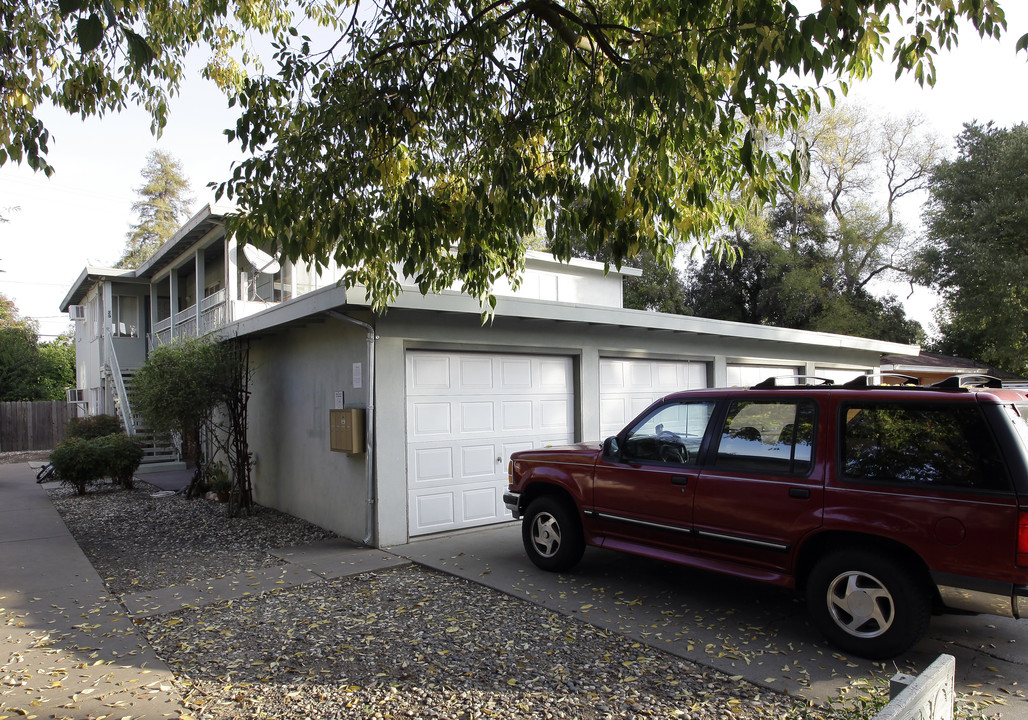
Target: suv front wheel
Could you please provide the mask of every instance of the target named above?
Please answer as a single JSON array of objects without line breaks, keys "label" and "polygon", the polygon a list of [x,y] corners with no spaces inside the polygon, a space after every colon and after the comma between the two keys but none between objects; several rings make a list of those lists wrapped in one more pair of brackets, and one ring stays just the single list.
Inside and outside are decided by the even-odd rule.
[{"label": "suv front wheel", "polygon": [[873,660],[882,660],[894,657],[911,647],[926,630],[931,615],[930,598],[925,587],[908,567],[891,559],[861,550],[845,550],[826,556],[815,565],[807,580],[806,596],[810,615],[818,629],[836,646],[848,652]]},{"label": "suv front wheel", "polygon": [[555,497],[544,495],[533,500],[527,508],[522,525],[522,536],[525,549],[531,561],[543,570],[558,572],[569,570],[580,560],[584,551],[584,539],[581,524],[576,513]]}]

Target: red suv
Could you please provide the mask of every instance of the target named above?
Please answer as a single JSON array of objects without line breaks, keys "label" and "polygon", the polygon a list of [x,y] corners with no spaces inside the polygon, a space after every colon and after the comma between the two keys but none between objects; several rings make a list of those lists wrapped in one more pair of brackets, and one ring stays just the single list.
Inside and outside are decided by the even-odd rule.
[{"label": "red suv", "polygon": [[579,561],[586,545],[609,548],[804,591],[814,624],[841,650],[873,659],[891,658],[909,648],[925,632],[931,613],[945,610],[1028,617],[1028,390],[1003,389],[994,379],[954,378],[931,387],[872,385],[863,377],[844,385],[781,385],[772,378],[754,387],[680,392],[658,400],[617,435],[602,442],[518,452],[512,455],[506,505],[523,523],[523,543],[529,558],[542,569],[566,572]]}]

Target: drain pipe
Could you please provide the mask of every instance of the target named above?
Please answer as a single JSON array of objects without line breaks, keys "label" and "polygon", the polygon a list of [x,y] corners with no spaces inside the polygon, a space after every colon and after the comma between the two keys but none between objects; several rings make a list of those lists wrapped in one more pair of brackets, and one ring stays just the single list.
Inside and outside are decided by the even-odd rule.
[{"label": "drain pipe", "polygon": [[366,468],[367,497],[366,530],[365,536],[362,541],[364,545],[371,546],[374,532],[374,512],[376,497],[374,479],[374,465],[375,457],[374,432],[375,422],[374,407],[375,385],[375,346],[376,337],[375,328],[371,325],[334,310],[328,310],[327,314],[332,317],[359,326],[367,332],[368,356],[368,389],[367,416],[365,425],[366,441]]}]

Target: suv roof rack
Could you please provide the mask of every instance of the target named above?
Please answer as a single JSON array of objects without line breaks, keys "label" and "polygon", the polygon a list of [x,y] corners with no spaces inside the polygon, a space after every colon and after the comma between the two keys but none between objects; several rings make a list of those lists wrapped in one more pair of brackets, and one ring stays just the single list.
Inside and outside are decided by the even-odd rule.
[{"label": "suv roof rack", "polygon": [[861,375],[843,384],[843,387],[856,389],[880,386],[880,383],[877,385],[872,384],[871,379],[876,378],[897,378],[902,380],[901,386],[920,386],[920,380],[913,376],[896,373],[872,373]]},{"label": "suv roof rack", "polygon": [[962,374],[951,376],[930,386],[931,388],[949,389],[975,387],[973,388],[1003,388],[1002,381],[998,378],[992,376],[976,374]]},{"label": "suv roof rack", "polygon": [[834,380],[827,378],[810,375],[789,375],[787,376],[772,376],[752,386],[751,389],[766,389],[782,387],[795,387],[800,385],[798,384],[783,386],[778,384],[777,380],[818,380],[820,385],[830,386],[835,384]]}]

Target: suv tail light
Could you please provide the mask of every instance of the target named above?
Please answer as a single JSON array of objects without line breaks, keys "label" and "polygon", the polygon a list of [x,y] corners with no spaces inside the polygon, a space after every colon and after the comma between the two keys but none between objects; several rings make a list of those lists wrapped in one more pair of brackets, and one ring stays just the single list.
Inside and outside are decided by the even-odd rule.
[{"label": "suv tail light", "polygon": [[1017,553],[1017,565],[1020,567],[1028,567],[1028,511],[1023,511],[1019,513],[1018,530]]}]

